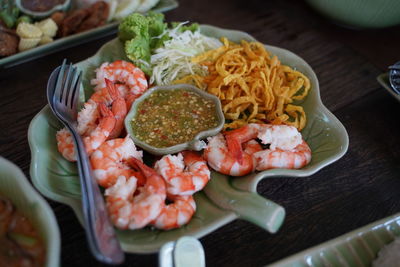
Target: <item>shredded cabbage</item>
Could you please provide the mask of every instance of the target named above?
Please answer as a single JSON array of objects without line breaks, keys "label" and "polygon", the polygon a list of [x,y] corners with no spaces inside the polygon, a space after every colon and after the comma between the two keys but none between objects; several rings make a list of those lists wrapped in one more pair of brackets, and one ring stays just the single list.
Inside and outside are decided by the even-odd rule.
[{"label": "shredded cabbage", "polygon": [[181,23],[176,27],[172,29],[168,29],[163,34],[168,34],[171,39],[164,42],[163,46],[156,49],[151,57],[150,62],[152,69],[152,74],[150,80],[150,84],[165,85],[169,85],[175,80],[179,79],[187,75],[195,74],[203,76],[207,74],[207,67],[191,62],[191,58],[212,49],[215,49],[223,45],[218,39],[202,35],[199,30],[193,32],[189,30],[181,31],[178,29],[185,23]]}]

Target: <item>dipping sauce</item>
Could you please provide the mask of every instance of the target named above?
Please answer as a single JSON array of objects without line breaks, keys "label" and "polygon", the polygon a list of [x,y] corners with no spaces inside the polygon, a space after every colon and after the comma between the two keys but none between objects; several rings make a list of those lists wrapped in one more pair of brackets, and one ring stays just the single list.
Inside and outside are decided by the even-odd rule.
[{"label": "dipping sauce", "polygon": [[64,0],[21,0],[21,3],[23,7],[29,10],[33,11],[42,12],[50,10],[54,7],[58,5],[62,4],[66,1]]},{"label": "dipping sauce", "polygon": [[40,267],[45,265],[45,249],[42,241],[37,232],[28,219],[17,211],[12,202],[7,198],[0,196],[0,266],[6,266],[10,267],[19,266],[29,267],[34,266]]},{"label": "dipping sauce", "polygon": [[194,92],[182,89],[174,89],[170,90],[163,90],[155,91],[139,104],[136,115],[132,120],[132,127],[136,137],[140,140],[152,146],[159,148],[169,147],[192,140],[199,132],[213,128],[218,126],[218,119],[216,107],[214,102],[201,96]]}]

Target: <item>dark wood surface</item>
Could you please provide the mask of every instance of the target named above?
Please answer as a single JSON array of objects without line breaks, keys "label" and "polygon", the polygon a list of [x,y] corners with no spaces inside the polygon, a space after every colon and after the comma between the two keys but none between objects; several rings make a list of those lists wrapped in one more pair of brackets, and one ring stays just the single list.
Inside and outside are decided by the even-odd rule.
[{"label": "dark wood surface", "polygon": [[[180,7],[165,14],[168,21],[192,21],[245,31],[264,43],[289,49],[303,58],[312,66],[319,79],[322,101],[334,113],[347,129],[350,140],[349,150],[343,158],[313,175],[305,178],[273,178],[262,181],[258,188],[259,193],[286,208],[287,216],[279,233],[271,234],[247,222],[237,220],[200,239],[205,249],[207,266],[259,266],[268,264],[400,211],[400,103],[390,96],[376,81],[376,76],[386,71],[387,66],[399,60],[400,36],[400,27],[376,30],[351,30],[336,25],[317,14],[302,1],[226,0],[179,0]],[[110,36],[88,43],[82,44],[12,68],[0,71],[0,155],[14,162],[29,176],[30,154],[27,137],[29,123],[36,113],[46,104],[45,91],[47,80],[52,70],[66,57],[73,62],[81,61],[94,54],[100,46],[116,36]],[[83,229],[70,208],[49,200],[57,218],[61,231],[62,243],[61,266],[102,266],[92,258],[88,249]],[[138,255],[128,254],[124,266],[157,266],[157,254]]]}]

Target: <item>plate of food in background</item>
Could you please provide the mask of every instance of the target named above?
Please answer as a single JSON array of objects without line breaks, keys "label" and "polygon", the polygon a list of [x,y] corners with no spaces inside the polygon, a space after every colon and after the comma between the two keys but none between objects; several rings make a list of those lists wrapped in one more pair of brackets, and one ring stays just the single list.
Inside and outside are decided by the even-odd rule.
[{"label": "plate of food in background", "polygon": [[[82,71],[82,109],[78,116],[78,129],[86,143],[95,177],[103,190],[108,209],[124,251],[135,253],[154,253],[165,243],[186,235],[199,238],[238,218],[249,221],[272,233],[279,231],[285,216],[286,209],[256,193],[257,183],[265,178],[278,176],[303,177],[311,175],[342,157],[348,149],[348,136],[343,124],[321,103],[318,81],[312,69],[303,59],[284,49],[262,44],[246,33],[193,23],[166,23],[162,14],[150,13],[146,16],[136,12],[123,19],[119,27],[118,37],[105,45],[93,56],[75,65]],[[48,198],[70,205],[82,223],[82,212],[79,180],[74,159],[74,150],[69,134],[45,106],[30,123],[28,137],[32,155],[31,176],[35,187]],[[145,200],[148,213],[138,213],[136,205]],[[215,123],[202,123],[202,117],[214,114]],[[219,108],[225,120],[219,120]],[[201,94],[191,95],[200,90]]]},{"label": "plate of food in background", "polygon": [[121,19],[133,12],[145,13],[149,11],[164,12],[176,8],[179,3],[175,0],[87,0],[83,1],[73,0],[43,0],[39,1],[23,0],[6,0],[0,2],[0,68],[10,67],[80,43],[86,42],[115,33]]},{"label": "plate of food in background", "polygon": [[11,162],[0,156],[0,237],[1,241],[0,258],[0,266],[59,266],[61,243],[59,230],[55,216],[51,208],[43,198],[31,185],[21,169]]},{"label": "plate of food in background", "polygon": [[305,266],[309,267],[322,266],[369,266],[374,267],[397,266],[400,261],[400,256],[399,252],[400,244],[400,214],[398,213],[382,219],[345,234],[316,246],[303,251],[271,264],[269,266],[274,267]]}]

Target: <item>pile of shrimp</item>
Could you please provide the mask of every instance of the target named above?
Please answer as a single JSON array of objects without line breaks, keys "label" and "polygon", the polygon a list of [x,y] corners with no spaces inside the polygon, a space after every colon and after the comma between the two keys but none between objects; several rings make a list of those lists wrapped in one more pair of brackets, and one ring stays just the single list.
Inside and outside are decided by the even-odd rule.
[{"label": "pile of shrimp", "polygon": [[[77,131],[82,137],[87,152],[89,156],[103,143],[107,140],[119,137],[124,133],[124,119],[134,100],[144,93],[148,88],[147,80],[144,73],[138,68],[131,63],[122,60],[118,60],[112,63],[103,63],[96,71],[96,78],[91,81],[91,85],[95,85],[94,92],[78,114],[77,119]],[[76,161],[75,151],[72,137],[69,131],[65,128],[57,132],[56,136],[58,149],[65,159],[72,161]]]},{"label": "pile of shrimp", "polygon": [[196,210],[196,205],[193,194],[203,189],[210,179],[210,171],[205,160],[198,153],[191,151],[184,151],[175,155],[167,155],[156,161],[153,169],[142,162],[142,151],[137,151],[132,140],[128,137],[109,140],[104,143],[91,155],[90,160],[98,183],[105,188],[106,203],[112,223],[119,229],[128,229],[132,230],[150,226],[160,229],[167,230],[178,228],[190,221]]},{"label": "pile of shrimp", "polygon": [[[111,220],[116,227],[122,229],[139,229],[149,225],[161,229],[167,230],[177,228],[189,222],[196,210],[193,194],[203,189],[210,179],[210,171],[202,155],[192,151],[184,151],[176,155],[167,155],[156,161],[153,168],[143,164],[143,152],[138,150],[132,140],[124,131],[124,119],[133,102],[148,89],[147,81],[143,72],[131,63],[119,60],[112,63],[103,63],[96,71],[96,76],[91,82],[94,87],[94,92],[78,114],[77,121],[77,131],[82,136],[86,151],[89,156],[94,175],[99,185],[105,188],[106,205],[110,215]],[[76,161],[74,144],[70,132],[64,128],[57,132],[56,136],[58,150],[68,161]]]}]

